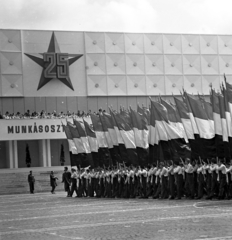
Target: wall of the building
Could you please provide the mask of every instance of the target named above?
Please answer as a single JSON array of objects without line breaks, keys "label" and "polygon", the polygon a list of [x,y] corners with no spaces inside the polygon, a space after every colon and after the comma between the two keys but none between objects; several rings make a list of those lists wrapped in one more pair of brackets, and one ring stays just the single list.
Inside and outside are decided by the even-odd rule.
[{"label": "wall of the building", "polygon": [[40,53],[46,53],[51,42],[53,31],[12,30],[0,30],[0,97],[20,97],[79,96],[131,96],[168,95],[175,94],[179,95],[179,91],[184,87],[188,92],[196,94],[201,93],[208,94],[210,84],[218,91],[223,80],[223,73],[227,75],[228,81],[232,82],[232,36],[216,35],[182,34],[111,33],[105,32],[84,32],[54,31],[57,45],[62,53],[83,55],[69,67],[69,74],[74,90],[66,86],[60,81],[53,79],[44,86],[38,90],[38,84],[41,79],[42,67],[25,54],[41,57]]}]

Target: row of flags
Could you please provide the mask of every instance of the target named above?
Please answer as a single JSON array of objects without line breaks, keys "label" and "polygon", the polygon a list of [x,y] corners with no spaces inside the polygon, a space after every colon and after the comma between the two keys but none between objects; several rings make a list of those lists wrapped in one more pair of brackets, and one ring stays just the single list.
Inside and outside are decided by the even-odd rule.
[{"label": "row of flags", "polygon": [[68,119],[66,125],[63,125],[69,145],[69,149],[72,154],[77,156],[87,163],[95,166],[114,165],[120,162],[136,165],[143,165],[160,161],[172,161],[176,162],[184,158],[201,159],[224,158],[229,160],[232,156],[232,127],[231,123],[232,113],[232,86],[227,82],[225,77],[225,86],[221,85],[221,91],[217,92],[211,88],[210,95],[210,102],[206,101],[203,95],[194,96],[183,90],[181,100],[173,95],[173,102],[168,102],[160,97],[158,101],[154,101],[150,98],[151,103],[149,108],[138,106],[136,111],[130,107],[129,109],[122,108],[118,112],[109,107],[109,113],[102,111],[97,114],[90,114],[88,117]]}]

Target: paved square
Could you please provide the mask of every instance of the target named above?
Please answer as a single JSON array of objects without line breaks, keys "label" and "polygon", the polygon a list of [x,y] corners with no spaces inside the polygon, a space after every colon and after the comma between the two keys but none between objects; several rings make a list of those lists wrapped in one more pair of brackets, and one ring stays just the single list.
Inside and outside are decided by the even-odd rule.
[{"label": "paved square", "polygon": [[0,240],[10,239],[25,240],[39,239],[44,240],[80,239],[84,240],[137,239],[135,240],[162,239],[183,239],[187,240],[194,239],[208,239],[212,240],[221,239],[232,239],[232,201],[216,201],[174,200],[132,199],[118,199],[66,198],[64,192],[60,192],[54,195],[48,193],[0,196]]}]

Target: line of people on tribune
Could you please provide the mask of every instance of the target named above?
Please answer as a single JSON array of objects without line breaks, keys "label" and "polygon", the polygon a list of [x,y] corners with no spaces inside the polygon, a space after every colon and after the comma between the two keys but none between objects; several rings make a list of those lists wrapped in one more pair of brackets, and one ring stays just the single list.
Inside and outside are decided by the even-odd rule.
[{"label": "line of people on tribune", "polygon": [[64,184],[64,189],[67,193],[67,197],[72,197],[75,191],[76,197],[119,198],[142,198],[165,199],[180,199],[184,198],[193,199],[201,199],[206,196],[206,199],[211,199],[215,198],[220,200],[225,199],[232,199],[232,159],[228,165],[222,160],[211,159],[210,163],[201,161],[198,163],[187,158],[184,163],[183,159],[177,164],[171,161],[167,164],[162,162],[146,167],[137,167],[131,166],[127,167],[123,164],[116,167],[110,167],[106,169],[100,168],[91,169],[90,167],[83,168],[77,167],[79,168],[72,167],[70,173],[67,167],[65,167],[62,177],[62,181]]}]

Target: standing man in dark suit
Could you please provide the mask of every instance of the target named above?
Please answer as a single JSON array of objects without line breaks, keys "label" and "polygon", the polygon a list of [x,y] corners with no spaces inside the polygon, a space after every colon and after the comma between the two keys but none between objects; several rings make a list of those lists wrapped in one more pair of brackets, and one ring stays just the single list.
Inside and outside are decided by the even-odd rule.
[{"label": "standing man in dark suit", "polygon": [[31,195],[32,194],[34,194],[34,187],[35,179],[33,175],[32,176],[32,171],[30,171],[30,174],[28,176],[28,181]]},{"label": "standing man in dark suit", "polygon": [[51,193],[54,194],[55,193],[55,189],[57,185],[56,179],[57,181],[58,179],[58,178],[54,176],[54,172],[52,171],[51,170],[50,179],[50,184],[52,188]]},{"label": "standing man in dark suit", "polygon": [[71,181],[71,174],[68,170],[68,167],[64,167],[64,172],[62,176],[62,181],[64,184],[64,189],[67,193],[67,197],[71,197],[70,187]]}]

